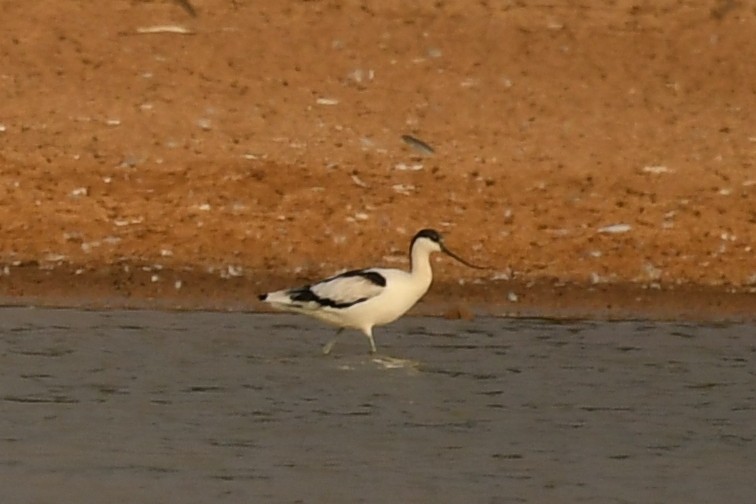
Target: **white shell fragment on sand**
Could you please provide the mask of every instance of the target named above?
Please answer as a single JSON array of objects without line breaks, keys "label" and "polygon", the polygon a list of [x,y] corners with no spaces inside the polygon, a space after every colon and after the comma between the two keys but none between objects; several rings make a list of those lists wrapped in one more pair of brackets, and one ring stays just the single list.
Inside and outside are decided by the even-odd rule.
[{"label": "white shell fragment on sand", "polygon": [[136,30],[136,33],[141,34],[160,34],[164,33],[179,34],[193,34],[193,31],[185,27],[178,25],[157,25],[153,26],[138,27]]},{"label": "white shell fragment on sand", "polygon": [[419,171],[423,169],[423,164],[420,163],[408,164],[402,162],[394,165],[394,169],[398,171]]},{"label": "white shell fragment on sand", "polygon": [[316,101],[317,104],[322,105],[327,105],[331,106],[339,104],[339,100],[334,98],[318,98]]},{"label": "white shell fragment on sand", "polygon": [[203,130],[208,131],[212,129],[212,123],[211,119],[207,118],[200,118],[196,120],[196,123],[199,128]]},{"label": "white shell fragment on sand", "polygon": [[361,180],[357,175],[353,174],[351,177],[353,182],[358,186],[364,188],[369,188],[368,184]]},{"label": "white shell fragment on sand", "polygon": [[633,228],[628,224],[616,224],[602,227],[597,230],[599,233],[612,234],[618,234],[625,233],[631,230]]},{"label": "white shell fragment on sand", "polygon": [[642,171],[646,173],[657,174],[668,173],[671,171],[668,167],[661,165],[650,165],[642,168]]},{"label": "white shell fragment on sand", "polygon": [[220,273],[220,278],[226,279],[240,277],[244,275],[243,267],[235,265],[228,265],[224,268],[221,268]]},{"label": "white shell fragment on sand", "polygon": [[415,190],[415,186],[411,184],[396,184],[392,186],[392,189],[396,192],[400,194],[407,195],[411,195]]}]

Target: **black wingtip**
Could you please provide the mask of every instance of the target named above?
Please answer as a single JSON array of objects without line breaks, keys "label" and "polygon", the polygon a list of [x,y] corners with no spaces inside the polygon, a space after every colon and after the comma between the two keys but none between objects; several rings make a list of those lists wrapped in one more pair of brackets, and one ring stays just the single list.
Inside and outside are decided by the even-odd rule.
[{"label": "black wingtip", "polygon": [[258,295],[258,299],[261,301],[265,301],[267,299],[268,295],[267,293],[263,294]]}]

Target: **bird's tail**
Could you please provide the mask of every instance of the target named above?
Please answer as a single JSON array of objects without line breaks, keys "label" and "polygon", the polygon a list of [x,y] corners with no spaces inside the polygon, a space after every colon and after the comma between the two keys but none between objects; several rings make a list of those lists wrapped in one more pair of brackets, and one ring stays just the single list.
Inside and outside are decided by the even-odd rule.
[{"label": "bird's tail", "polygon": [[258,297],[259,300],[269,304],[275,308],[282,309],[286,309],[296,305],[291,298],[289,291],[284,290],[261,294]]}]

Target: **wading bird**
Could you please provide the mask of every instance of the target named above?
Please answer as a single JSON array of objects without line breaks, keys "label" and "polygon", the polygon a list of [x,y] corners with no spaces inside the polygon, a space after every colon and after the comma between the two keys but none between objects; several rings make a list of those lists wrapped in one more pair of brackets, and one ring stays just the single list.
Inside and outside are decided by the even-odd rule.
[{"label": "wading bird", "polygon": [[[418,302],[428,290],[432,281],[430,255],[435,252],[442,252],[471,268],[486,269],[467,262],[446,248],[440,233],[432,229],[423,229],[413,237],[410,247],[410,270],[371,268],[348,271],[315,283],[296,288],[281,290],[259,295],[260,300],[279,310],[304,314],[339,327],[339,332],[345,328],[361,330],[369,340],[371,352],[376,353],[376,347],[372,332],[373,327],[387,324],[399,318]],[[329,353],[335,340],[325,346],[324,353]]]}]

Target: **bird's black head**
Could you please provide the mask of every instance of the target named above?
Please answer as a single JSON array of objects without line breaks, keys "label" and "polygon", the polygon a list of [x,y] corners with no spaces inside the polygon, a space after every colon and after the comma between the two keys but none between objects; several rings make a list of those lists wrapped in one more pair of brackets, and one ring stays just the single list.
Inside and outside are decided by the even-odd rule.
[{"label": "bird's black head", "polygon": [[442,236],[438,231],[431,229],[423,229],[414,236],[410,246],[410,256],[412,255],[412,251],[416,242],[421,239],[426,239],[438,245],[438,251],[445,253],[461,263],[469,267],[479,269],[486,269],[483,267],[474,265],[463,259],[448,249],[443,242]]},{"label": "bird's black head", "polygon": [[439,232],[435,230],[431,229],[423,229],[414,236],[412,241],[413,243],[417,240],[421,238],[426,238],[432,241],[440,244],[442,242],[442,238]]}]

